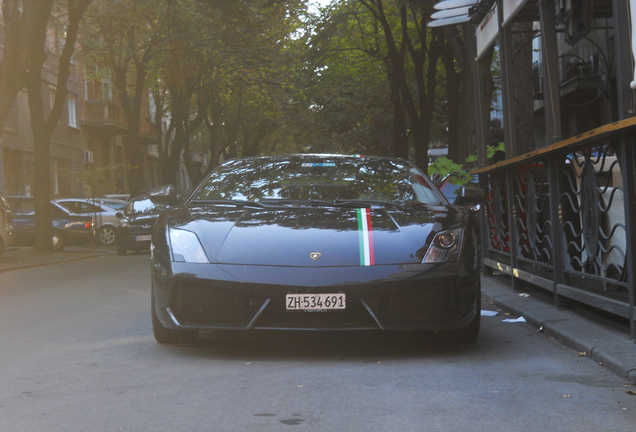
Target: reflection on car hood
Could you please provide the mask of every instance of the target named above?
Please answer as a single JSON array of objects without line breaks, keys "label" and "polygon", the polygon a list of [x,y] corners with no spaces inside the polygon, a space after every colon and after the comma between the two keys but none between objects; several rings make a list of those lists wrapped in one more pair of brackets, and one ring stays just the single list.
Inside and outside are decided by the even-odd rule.
[{"label": "reflection on car hood", "polygon": [[211,262],[229,264],[288,266],[309,266],[314,267],[416,263],[421,261],[422,250],[432,238],[435,232],[457,226],[461,223],[463,212],[459,207],[451,206],[428,207],[424,206],[404,209],[376,207],[369,209],[326,207],[299,207],[267,209],[203,206],[186,208],[176,208],[168,212],[168,223],[170,227],[188,230],[197,234]]}]

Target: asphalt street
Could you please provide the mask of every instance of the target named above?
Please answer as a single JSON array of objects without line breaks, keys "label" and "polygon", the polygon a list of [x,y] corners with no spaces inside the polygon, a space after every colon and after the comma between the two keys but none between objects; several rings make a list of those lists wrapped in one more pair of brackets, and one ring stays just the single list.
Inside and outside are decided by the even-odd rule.
[{"label": "asphalt street", "polygon": [[155,343],[150,326],[149,255],[142,254],[120,257],[108,253],[100,257],[0,273],[0,431],[377,431],[629,431],[636,425],[636,389],[596,360],[564,345],[529,324],[501,322],[508,317],[492,301],[484,300],[482,307],[498,314],[484,318],[479,343],[472,345],[453,345],[433,337],[414,333],[344,332],[287,332],[205,333],[194,346],[168,346]]}]

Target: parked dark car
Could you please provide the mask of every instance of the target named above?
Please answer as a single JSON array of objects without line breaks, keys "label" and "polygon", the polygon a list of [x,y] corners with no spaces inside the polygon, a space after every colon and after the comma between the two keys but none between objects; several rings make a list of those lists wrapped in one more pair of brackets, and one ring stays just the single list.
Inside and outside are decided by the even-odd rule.
[{"label": "parked dark car", "polygon": [[123,213],[118,211],[117,216],[120,220],[116,230],[116,237],[117,251],[118,255],[125,255],[129,250],[134,251],[149,251],[150,247],[152,232],[152,227],[158,217],[160,212],[166,208],[166,205],[153,202],[150,197],[150,193],[134,196],[128,203]]},{"label": "parked dark car", "polygon": [[[480,324],[480,267],[479,230],[474,230],[474,214],[462,206],[448,204],[424,173],[404,159],[330,155],[294,155],[251,158],[226,161],[205,178],[185,203],[165,210],[154,225],[151,250],[152,320],[154,336],[161,343],[194,341],[201,330],[291,329],[296,330],[442,330],[463,341],[474,341],[478,336]],[[483,193],[472,198],[475,203],[483,199]]]},{"label": "parked dark car", "polygon": [[0,197],[0,257],[4,251],[5,247],[11,246],[13,242],[13,234],[14,230],[12,225],[13,213],[11,209],[9,204],[1,194]]},{"label": "parked dark car", "polygon": [[[85,215],[75,214],[55,203],[51,201],[50,205],[53,231],[52,235],[53,249],[57,251],[62,250],[65,246],[83,244],[92,242],[94,238],[94,225],[91,215]],[[29,246],[34,244],[35,236],[35,221],[34,202],[33,197],[6,197],[14,213],[13,219],[14,235],[14,245],[19,246]]]}]

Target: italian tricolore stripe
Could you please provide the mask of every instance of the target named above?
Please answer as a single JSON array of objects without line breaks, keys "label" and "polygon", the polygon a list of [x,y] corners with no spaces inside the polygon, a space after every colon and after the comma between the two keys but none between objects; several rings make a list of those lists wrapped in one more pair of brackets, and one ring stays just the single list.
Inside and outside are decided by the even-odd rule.
[{"label": "italian tricolore stripe", "polygon": [[370,213],[370,209],[366,208],[361,208],[357,210],[359,235],[360,253],[360,265],[365,266],[374,265],[374,252],[371,220]]}]

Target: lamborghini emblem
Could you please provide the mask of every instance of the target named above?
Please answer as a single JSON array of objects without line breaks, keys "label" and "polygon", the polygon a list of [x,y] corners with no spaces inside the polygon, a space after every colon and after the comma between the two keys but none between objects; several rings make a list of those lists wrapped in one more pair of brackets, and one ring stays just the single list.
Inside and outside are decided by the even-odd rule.
[{"label": "lamborghini emblem", "polygon": [[312,260],[317,261],[321,258],[322,254],[319,252],[311,252],[309,255]]}]

